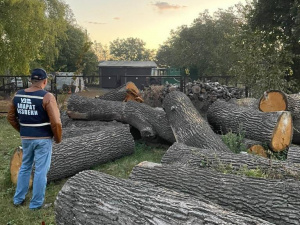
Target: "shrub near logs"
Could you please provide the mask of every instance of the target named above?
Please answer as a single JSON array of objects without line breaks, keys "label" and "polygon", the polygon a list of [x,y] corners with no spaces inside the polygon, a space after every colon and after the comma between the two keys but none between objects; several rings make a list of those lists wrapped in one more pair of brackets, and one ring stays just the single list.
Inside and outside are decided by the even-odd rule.
[{"label": "shrub near logs", "polygon": [[290,112],[285,111],[271,112],[267,113],[261,112],[257,110],[253,110],[223,101],[215,101],[210,107],[208,111],[207,117],[209,122],[214,128],[217,132],[226,133],[231,131],[235,133],[243,132],[246,138],[254,140],[260,141],[267,144],[272,150],[277,151],[281,151],[286,149],[291,143],[293,132],[292,116]]},{"label": "shrub near logs", "polygon": [[155,187],[147,183],[131,181],[131,180],[120,179],[95,171],[84,171],[69,179],[62,188],[57,197],[55,203],[56,224],[61,225],[66,224],[70,225],[85,224],[93,225],[120,224],[136,225],[159,224],[168,224],[173,225],[190,224],[233,225],[231,224],[242,225],[254,224],[261,225],[271,225],[270,223],[258,218],[241,213],[236,213],[211,204],[205,203],[200,199],[193,196],[159,187]]},{"label": "shrub near logs", "polygon": [[191,101],[183,92],[173,91],[167,95],[163,102],[163,105],[167,115],[169,123],[173,131],[176,141],[180,143],[183,143],[189,146],[218,150],[219,151],[230,151],[218,135],[214,133],[214,132],[193,105]]}]

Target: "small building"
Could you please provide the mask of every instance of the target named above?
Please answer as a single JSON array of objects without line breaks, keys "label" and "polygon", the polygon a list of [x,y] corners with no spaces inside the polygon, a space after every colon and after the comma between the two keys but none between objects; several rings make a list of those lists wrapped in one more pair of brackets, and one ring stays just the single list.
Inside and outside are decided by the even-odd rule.
[{"label": "small building", "polygon": [[140,88],[147,83],[147,77],[151,76],[151,72],[153,68],[157,68],[157,64],[152,61],[103,61],[99,63],[99,70],[100,84],[102,88],[116,88],[130,81],[132,81],[139,88]]}]

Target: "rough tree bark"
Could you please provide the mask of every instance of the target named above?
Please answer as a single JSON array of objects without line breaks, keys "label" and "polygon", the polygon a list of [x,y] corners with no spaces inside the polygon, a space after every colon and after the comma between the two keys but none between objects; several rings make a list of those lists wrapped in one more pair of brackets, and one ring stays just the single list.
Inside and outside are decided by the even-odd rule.
[{"label": "rough tree bark", "polygon": [[183,92],[173,91],[167,95],[163,102],[163,105],[171,127],[173,131],[175,138],[177,142],[186,144],[186,145],[195,147],[212,149],[220,151],[230,151],[218,135],[213,132],[209,125],[202,117],[198,111],[196,110],[191,101]]},{"label": "rough tree bark", "polygon": [[187,146],[183,144],[179,143],[174,143],[167,151],[164,155],[161,161],[162,164],[176,164],[185,165],[198,168],[202,168],[207,167],[212,168],[218,171],[222,171],[226,168],[232,170],[232,173],[239,173],[243,170],[257,170],[257,169],[271,177],[283,179],[293,179],[300,180],[300,166],[289,163],[263,158],[255,155],[242,153],[238,154],[221,152],[210,149],[203,149]]},{"label": "rough tree bark", "polygon": [[217,225],[222,224],[271,224],[263,220],[245,214],[232,212],[211,204],[205,203],[200,199],[181,193],[159,187],[155,187],[149,184],[141,182],[135,182],[128,180],[120,179],[95,171],[84,171],[69,179],[58,194],[55,204],[56,224],[88,224],[92,225],[105,224],[205,224],[213,224]]},{"label": "rough tree bark", "polygon": [[267,113],[261,112],[257,110],[251,110],[247,108],[238,106],[227,102],[219,101],[215,101],[210,107],[208,111],[207,117],[209,122],[214,128],[217,132],[226,133],[231,131],[235,133],[243,132],[246,138],[260,141],[267,144],[272,150],[277,151],[281,151],[286,149],[290,144],[292,139],[293,133],[293,127],[291,113],[286,111],[271,112]]},{"label": "rough tree bark", "polygon": [[[107,130],[112,129],[110,128],[125,127],[129,127],[127,126],[129,125],[118,122],[109,122],[99,121],[95,121],[93,122],[97,122],[93,124],[90,124],[90,126],[85,126],[87,125],[83,123],[87,123],[89,121],[81,121],[81,123],[73,123],[73,125],[65,128],[63,128],[62,133],[63,139],[80,136],[86,134],[88,134],[100,131]],[[75,122],[79,122],[78,119],[77,121],[73,121]],[[79,126],[82,124],[84,124],[83,126]],[[97,123],[98,122],[103,122],[101,123]]]},{"label": "rough tree bark", "polygon": [[64,140],[58,145],[54,145],[53,148],[52,159],[50,169],[48,175],[48,182],[71,176],[81,171],[106,162],[128,155],[133,153],[135,145],[131,134],[130,133],[128,125],[127,127],[112,127],[108,129],[89,134],[86,134],[78,137],[68,138]]},{"label": "rough tree bark", "polygon": [[293,119],[293,136],[292,143],[295,144],[300,144],[300,119]]},{"label": "rough tree bark", "polygon": [[70,118],[74,119],[89,120],[101,120],[110,121],[114,120],[127,123],[138,129],[140,132],[142,137],[149,138],[154,138],[157,136],[172,143],[175,141],[173,133],[169,124],[165,113],[162,109],[154,108],[142,103],[138,103],[134,101],[125,102],[111,101],[96,99],[87,98],[75,95],[72,95],[68,102],[68,110],[67,112]]},{"label": "rough tree bark", "polygon": [[230,99],[228,102],[235,104],[239,106],[246,107],[251,109],[255,109],[258,110],[259,100],[254,98],[242,98],[240,99]]},{"label": "rough tree bark", "polygon": [[99,99],[113,101],[123,101],[127,102],[127,101],[131,100],[139,102],[143,102],[144,101],[141,96],[141,94],[139,90],[133,82],[127,82],[127,83],[122,86],[121,86],[106,93],[105,94],[98,97]]},{"label": "rough tree bark", "polygon": [[300,181],[267,180],[266,179],[252,178],[228,174],[218,173],[211,170],[192,167],[180,167],[177,165],[164,165],[146,162],[143,162],[136,166],[131,173],[130,178],[135,181],[145,181],[160,186],[180,191],[202,198],[206,199],[225,207],[229,209],[241,211],[277,224],[298,225],[300,216],[300,198],[299,191]]},{"label": "rough tree bark", "polygon": [[264,95],[260,98],[259,105],[259,110],[263,111],[264,112],[285,111],[290,111],[292,115],[294,128],[293,131],[294,132],[293,137],[292,143],[296,144],[300,144],[300,94],[287,94],[281,91],[277,90],[270,90],[272,91],[268,91],[264,92]]},{"label": "rough tree bark", "polygon": [[293,163],[299,164],[299,168],[300,166],[300,146],[296,145],[291,145],[289,148],[287,155],[287,160],[288,162]]}]

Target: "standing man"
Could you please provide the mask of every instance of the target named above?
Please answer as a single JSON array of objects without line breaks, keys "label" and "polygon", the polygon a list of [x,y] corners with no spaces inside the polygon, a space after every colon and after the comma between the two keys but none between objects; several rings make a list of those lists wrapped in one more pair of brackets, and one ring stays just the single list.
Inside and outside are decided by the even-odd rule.
[{"label": "standing man", "polygon": [[13,200],[15,207],[23,204],[29,188],[29,182],[32,169],[34,162],[35,168],[33,183],[33,192],[29,207],[31,209],[38,209],[42,207],[44,200],[47,181],[47,174],[50,167],[52,150],[52,137],[56,143],[60,143],[62,139],[62,128],[59,110],[54,96],[50,93],[44,90],[47,84],[47,74],[45,70],[41,69],[33,69],[31,76],[32,85],[28,88],[23,90],[19,90],[14,97],[9,111],[7,117],[8,121],[15,129],[19,131],[22,141],[23,155],[22,164],[18,176],[18,180],[15,194]]}]

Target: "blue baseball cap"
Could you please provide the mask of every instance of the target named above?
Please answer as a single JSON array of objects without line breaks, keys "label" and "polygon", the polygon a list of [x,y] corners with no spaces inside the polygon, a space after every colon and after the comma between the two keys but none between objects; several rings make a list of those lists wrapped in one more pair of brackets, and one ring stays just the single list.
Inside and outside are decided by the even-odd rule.
[{"label": "blue baseball cap", "polygon": [[40,68],[37,68],[33,70],[31,74],[31,79],[36,80],[43,80],[47,78],[47,74],[45,70]]}]

